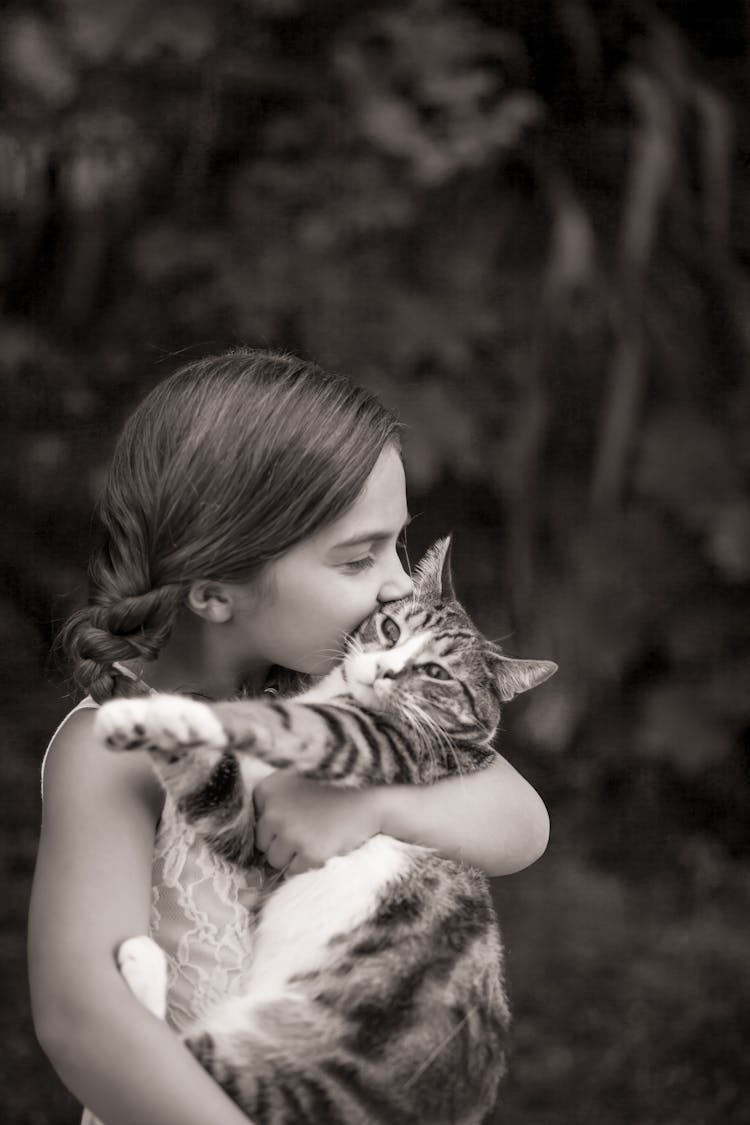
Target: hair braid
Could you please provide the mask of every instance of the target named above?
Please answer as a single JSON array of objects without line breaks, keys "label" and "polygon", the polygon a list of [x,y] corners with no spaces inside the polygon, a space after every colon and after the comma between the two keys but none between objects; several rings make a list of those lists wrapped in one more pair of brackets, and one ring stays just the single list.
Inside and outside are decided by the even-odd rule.
[{"label": "hair braid", "polygon": [[112,667],[114,661],[125,661],[134,659],[153,660],[168,638],[185,591],[184,584],[173,583],[138,594],[118,598],[100,593],[95,594],[95,604],[84,607],[71,617],[64,631],[62,642],[73,665],[73,674],[76,684],[99,702],[116,694],[135,694],[138,690],[137,685],[119,677]]}]

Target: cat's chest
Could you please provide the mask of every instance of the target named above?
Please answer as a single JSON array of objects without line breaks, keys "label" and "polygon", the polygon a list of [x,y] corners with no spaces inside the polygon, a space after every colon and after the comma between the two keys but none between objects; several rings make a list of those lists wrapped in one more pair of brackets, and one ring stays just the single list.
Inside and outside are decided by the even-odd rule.
[{"label": "cat's chest", "polygon": [[256,936],[250,986],[254,999],[290,992],[290,978],[324,967],[330,960],[329,942],[339,934],[348,933],[372,915],[380,895],[387,885],[408,873],[415,853],[423,850],[386,836],[378,835],[348,855],[329,860],[323,867],[295,877],[276,891],[263,909]]}]

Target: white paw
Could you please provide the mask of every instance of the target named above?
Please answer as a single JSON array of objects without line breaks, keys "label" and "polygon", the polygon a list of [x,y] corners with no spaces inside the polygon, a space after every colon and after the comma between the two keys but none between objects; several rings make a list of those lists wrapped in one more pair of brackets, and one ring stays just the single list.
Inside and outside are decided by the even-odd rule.
[{"label": "white paw", "polygon": [[150,748],[169,750],[200,744],[219,748],[226,745],[227,739],[222,725],[210,708],[199,702],[182,696],[156,695],[148,698],[113,700],[100,707],[95,722],[95,732],[110,749],[119,750]]},{"label": "white paw", "polygon": [[137,936],[125,940],[119,947],[117,954],[117,961],[121,974],[136,998],[159,1019],[166,1019],[167,983],[167,963],[165,954],[151,938],[146,936]]}]

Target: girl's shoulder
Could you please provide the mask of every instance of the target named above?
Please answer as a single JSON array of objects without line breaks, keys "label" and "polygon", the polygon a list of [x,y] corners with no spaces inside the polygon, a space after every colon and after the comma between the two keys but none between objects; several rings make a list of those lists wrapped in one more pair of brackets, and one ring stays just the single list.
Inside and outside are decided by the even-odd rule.
[{"label": "girl's shoulder", "polygon": [[77,740],[83,737],[93,737],[93,726],[94,716],[99,706],[91,696],[86,696],[65,715],[59,723],[50,739],[43,756],[40,774],[42,800],[44,796],[44,783],[46,767],[53,749],[57,752],[60,746],[66,744],[73,738]]},{"label": "girl's shoulder", "polygon": [[41,770],[41,786],[43,802],[48,802],[51,797],[82,785],[96,789],[99,784],[105,789],[125,783],[123,791],[134,786],[153,810],[156,817],[160,815],[163,803],[163,793],[149,762],[143,754],[117,754],[107,751],[95,734],[94,725],[98,706],[93,699],[88,696],[64,716],[54,732],[44,754]]}]

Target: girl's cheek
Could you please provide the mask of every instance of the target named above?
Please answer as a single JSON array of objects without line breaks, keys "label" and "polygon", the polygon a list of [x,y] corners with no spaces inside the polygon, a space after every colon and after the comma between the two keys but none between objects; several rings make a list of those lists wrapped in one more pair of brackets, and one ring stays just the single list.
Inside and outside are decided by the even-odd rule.
[{"label": "girl's cheek", "polygon": [[376,603],[375,595],[364,589],[354,589],[341,583],[341,588],[333,599],[329,602],[330,616],[329,620],[337,622],[344,631],[351,631],[363,621],[372,611]]}]

